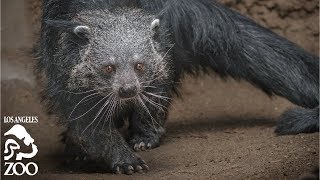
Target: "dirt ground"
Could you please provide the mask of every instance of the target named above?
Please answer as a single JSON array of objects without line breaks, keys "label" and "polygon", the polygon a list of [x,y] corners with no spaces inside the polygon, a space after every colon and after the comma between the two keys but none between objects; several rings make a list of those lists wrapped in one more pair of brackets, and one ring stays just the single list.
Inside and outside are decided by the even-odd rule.
[{"label": "dirt ground", "polygon": [[[40,173],[31,179],[296,179],[310,172],[319,165],[319,133],[293,135],[295,136],[277,136],[273,133],[277,117],[285,110],[294,106],[285,99],[278,97],[270,98],[246,82],[238,82],[231,80],[223,81],[213,74],[196,78],[186,77],[182,83],[182,99],[175,98],[166,126],[167,133],[162,142],[160,147],[149,151],[137,153],[149,164],[150,171],[143,174],[135,174],[131,176],[121,175],[115,175],[108,173],[88,173],[80,171],[72,171],[66,167],[62,166],[64,159],[62,154],[64,146],[60,142],[59,134],[65,129],[58,125],[55,118],[46,114],[39,98],[39,85],[33,73],[33,59],[27,54],[35,40],[38,24],[38,1],[3,0],[1,10],[2,16],[1,91],[1,117],[6,116],[30,115],[39,117],[39,123],[24,125],[34,139],[39,151],[34,160],[38,164]],[[319,1],[311,0],[307,1],[299,0],[241,0],[237,1],[223,0],[227,5],[250,16],[260,23],[283,35],[313,53],[318,53],[319,45]],[[1,124],[1,132],[7,131],[13,124]]]}]

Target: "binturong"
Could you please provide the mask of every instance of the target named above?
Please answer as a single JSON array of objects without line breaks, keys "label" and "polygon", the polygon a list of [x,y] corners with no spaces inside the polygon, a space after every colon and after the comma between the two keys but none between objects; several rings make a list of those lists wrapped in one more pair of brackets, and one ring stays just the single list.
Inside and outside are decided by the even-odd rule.
[{"label": "binturong", "polygon": [[[55,112],[68,129],[64,134],[65,152],[74,164],[81,164],[88,168],[88,164],[96,166],[95,170],[100,169],[117,173],[131,174],[146,171],[150,168],[134,151],[150,149],[160,146],[160,139],[165,132],[164,126],[173,93],[178,91],[177,85],[184,73],[197,74],[202,71],[213,71],[223,77],[246,80],[270,95],[278,95],[286,98],[300,107],[286,111],[280,118],[276,130],[277,134],[288,134],[309,133],[318,131],[319,101],[319,58],[308,53],[296,45],[238,13],[210,0],[174,0],[170,1],[160,0],[91,0],[45,0],[43,6],[43,14],[40,40],[37,47],[38,70],[45,75],[44,98],[50,110]],[[118,129],[124,126],[126,119],[129,125],[127,129],[128,138],[124,138]]]}]

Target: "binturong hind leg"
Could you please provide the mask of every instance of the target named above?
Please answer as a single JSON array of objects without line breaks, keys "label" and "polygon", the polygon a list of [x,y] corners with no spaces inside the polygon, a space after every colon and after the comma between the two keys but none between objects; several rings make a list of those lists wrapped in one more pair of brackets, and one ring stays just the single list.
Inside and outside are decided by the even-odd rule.
[{"label": "binturong hind leg", "polygon": [[282,114],[277,125],[275,132],[280,135],[292,134],[305,133],[309,133],[318,132],[319,130],[319,107],[317,107],[313,109],[307,109],[299,107],[288,110]]}]

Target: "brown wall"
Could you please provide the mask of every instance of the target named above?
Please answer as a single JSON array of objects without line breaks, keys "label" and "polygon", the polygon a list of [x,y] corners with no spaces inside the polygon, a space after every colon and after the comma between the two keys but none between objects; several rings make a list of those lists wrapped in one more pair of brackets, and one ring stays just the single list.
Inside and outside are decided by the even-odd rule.
[{"label": "brown wall", "polygon": [[265,26],[270,28],[277,33],[286,37],[314,54],[318,54],[319,44],[319,1],[315,0],[220,0],[227,5],[251,17],[259,23]]}]

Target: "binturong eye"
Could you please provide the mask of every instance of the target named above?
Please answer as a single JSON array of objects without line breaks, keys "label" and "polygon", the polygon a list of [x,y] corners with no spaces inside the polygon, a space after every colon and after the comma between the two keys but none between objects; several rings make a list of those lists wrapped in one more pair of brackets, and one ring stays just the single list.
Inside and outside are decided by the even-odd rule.
[{"label": "binturong eye", "polygon": [[137,71],[143,71],[144,69],[144,64],[140,63],[137,63],[135,68],[136,68]]},{"label": "binturong eye", "polygon": [[112,73],[114,70],[113,66],[109,65],[107,65],[104,69],[104,71],[108,73]]}]

